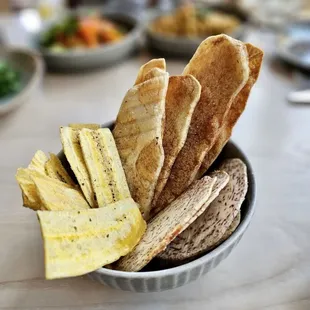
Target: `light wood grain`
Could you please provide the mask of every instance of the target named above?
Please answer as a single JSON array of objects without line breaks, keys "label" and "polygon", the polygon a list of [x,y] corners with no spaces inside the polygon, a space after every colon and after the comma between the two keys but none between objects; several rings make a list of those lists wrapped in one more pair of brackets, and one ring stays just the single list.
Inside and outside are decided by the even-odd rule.
[{"label": "light wood grain", "polygon": [[[289,105],[285,100],[286,93],[295,86],[290,76],[275,72],[271,67],[272,43],[264,36],[252,31],[247,40],[266,49],[266,55],[261,76],[251,95],[249,103],[233,134],[233,138],[248,154],[256,173],[258,190],[256,214],[250,227],[239,245],[223,263],[203,278],[185,287],[158,294],[136,294],[113,290],[91,281],[86,277],[53,281],[44,281],[42,242],[35,213],[21,206],[20,192],[14,178],[17,167],[26,166],[36,150],[57,152],[60,148],[58,127],[73,122],[97,122],[102,123],[114,119],[126,90],[133,84],[138,68],[151,56],[145,55],[137,56],[107,70],[75,75],[46,75],[41,93],[30,102],[14,113],[0,120],[0,195],[1,199],[0,220],[0,309],[122,309],[126,310],[155,309],[182,309],[281,310],[310,309],[310,266],[309,262],[310,252],[309,238],[310,232],[310,172],[310,145],[309,141],[310,123],[310,107]],[[181,73],[185,62],[168,60],[168,70],[172,74]]]}]

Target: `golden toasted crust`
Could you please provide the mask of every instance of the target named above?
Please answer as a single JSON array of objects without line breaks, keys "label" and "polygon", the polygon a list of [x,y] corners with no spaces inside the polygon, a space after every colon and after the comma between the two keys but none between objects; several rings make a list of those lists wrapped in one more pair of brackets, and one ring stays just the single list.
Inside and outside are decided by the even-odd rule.
[{"label": "golden toasted crust", "polygon": [[244,44],[225,35],[210,37],[201,43],[193,57],[185,69],[183,74],[192,74],[200,82],[202,89],[200,99],[193,114],[186,141],[175,162],[172,168],[171,173],[164,189],[159,197],[156,206],[158,210],[164,207],[182,193],[194,180],[205,154],[209,151],[215,142],[227,113],[230,108],[233,101],[236,96],[244,86],[249,76],[249,72],[247,52]]},{"label": "golden toasted crust", "polygon": [[227,142],[231,136],[232,130],[245,108],[251,90],[258,78],[263,58],[263,52],[258,48],[250,44],[246,44],[249,60],[250,75],[246,84],[237,96],[232,105],[227,116],[223,125],[220,133],[216,141],[210,151],[206,155],[199,170],[198,177],[202,176],[212,164],[222,150],[224,146]]},{"label": "golden toasted crust", "polygon": [[166,71],[166,63],[164,58],[160,58],[158,59],[153,59],[148,62],[142,66],[141,67],[139,70],[137,78],[135,82],[135,85],[140,84],[150,78],[147,78],[146,76],[151,70],[156,68],[161,70]]},{"label": "golden toasted crust", "polygon": [[185,142],[193,112],[200,97],[201,87],[198,81],[192,75],[186,75],[182,76],[173,76],[169,78],[169,83],[166,97],[165,116],[166,116],[163,143],[165,157],[163,166],[155,188],[155,192],[152,204],[155,206],[158,197],[165,185],[167,181],[173,164],[178,154],[182,148]]}]

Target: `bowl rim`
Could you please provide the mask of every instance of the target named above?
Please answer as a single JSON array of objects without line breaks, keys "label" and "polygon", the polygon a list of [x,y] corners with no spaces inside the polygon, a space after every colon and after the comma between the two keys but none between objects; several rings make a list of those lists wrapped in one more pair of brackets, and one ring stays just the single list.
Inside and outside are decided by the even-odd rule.
[{"label": "bowl rim", "polygon": [[[180,273],[204,264],[211,261],[221,253],[225,251],[225,249],[235,244],[237,240],[241,237],[247,228],[255,211],[256,189],[256,185],[253,168],[244,152],[240,148],[235,142],[229,140],[228,143],[232,144],[235,148],[240,154],[247,167],[248,174],[249,178],[248,183],[250,183],[252,188],[252,195],[247,212],[239,225],[232,235],[222,243],[213,250],[198,258],[192,261],[179,266],[173,267],[168,269],[164,269],[155,271],[135,272],[122,271],[104,268],[100,268],[90,273],[95,273],[101,275],[123,278],[139,279],[164,277],[178,273]],[[101,126],[104,127],[110,127],[114,122],[108,122]]]},{"label": "bowl rim", "polygon": [[[59,58],[68,58],[75,57],[75,58],[88,56],[99,55],[105,52],[110,51],[127,44],[132,41],[132,39],[139,35],[142,30],[143,25],[141,21],[131,15],[127,15],[123,13],[101,12],[101,15],[113,18],[113,17],[122,18],[128,20],[132,25],[132,29],[126,34],[122,40],[112,43],[108,43],[102,44],[97,47],[93,49],[75,49],[77,50],[72,49],[65,52],[59,52],[61,53],[51,51],[47,48],[42,48],[38,45],[38,51],[44,56]],[[38,33],[38,37],[39,36],[47,29],[44,29]]]},{"label": "bowl rim", "polygon": [[[206,39],[215,35],[209,35],[198,37],[174,36],[167,35],[154,31],[151,27],[151,22],[146,28],[146,32],[148,37],[152,39],[154,39],[158,41],[162,41],[162,43],[172,43],[185,45],[186,44],[199,44]],[[239,37],[245,32],[246,26],[246,22],[245,22],[243,23],[242,23],[231,32],[230,33],[226,33],[226,35],[233,37]]]},{"label": "bowl rim", "polygon": [[8,112],[16,107],[22,103],[20,100],[24,97],[26,99],[32,92],[36,88],[38,83],[43,77],[45,66],[43,61],[40,55],[34,50],[21,47],[9,47],[5,46],[0,48],[2,50],[8,54],[17,53],[21,53],[29,57],[34,64],[34,70],[30,79],[23,89],[19,92],[15,94],[6,102],[0,104],[0,114]]}]

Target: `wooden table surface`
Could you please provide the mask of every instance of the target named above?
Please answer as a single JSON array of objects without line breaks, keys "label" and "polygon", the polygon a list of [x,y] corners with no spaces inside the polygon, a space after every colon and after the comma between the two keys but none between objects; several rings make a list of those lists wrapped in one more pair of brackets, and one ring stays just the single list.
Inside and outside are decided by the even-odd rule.
[{"label": "wooden table surface", "polygon": [[[107,69],[89,73],[72,75],[46,74],[41,93],[30,102],[14,113],[0,119],[0,195],[1,199],[0,220],[0,309],[124,309],[128,310],[151,309],[224,309],[239,310],[270,309],[275,310],[310,309],[310,242],[310,172],[310,106],[298,106],[287,103],[285,97],[294,86],[292,75],[272,59],[273,46],[269,36],[250,30],[247,40],[265,49],[266,56],[259,80],[252,93],[246,110],[234,131],[233,138],[249,156],[255,170],[257,182],[257,210],[251,225],[240,243],[229,257],[214,270],[201,279],[184,287],[161,293],[137,294],[109,289],[84,277],[51,281],[44,280],[43,251],[38,221],[34,212],[22,207],[21,194],[14,177],[17,168],[26,166],[36,150],[56,152],[60,150],[59,126],[74,122],[95,122],[102,123],[114,119],[126,90],[133,84],[139,66],[149,59],[150,55],[143,53]],[[183,60],[168,60],[168,71],[172,74],[180,74],[185,64]]]}]

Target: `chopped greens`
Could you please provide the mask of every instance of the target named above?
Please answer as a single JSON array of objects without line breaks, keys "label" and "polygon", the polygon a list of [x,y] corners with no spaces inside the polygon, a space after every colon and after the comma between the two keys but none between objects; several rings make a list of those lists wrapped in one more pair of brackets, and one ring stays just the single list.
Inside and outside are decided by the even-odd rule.
[{"label": "chopped greens", "polygon": [[21,87],[21,81],[19,72],[18,72],[12,68],[9,64],[4,61],[0,61],[0,98],[4,97],[13,93],[15,93],[19,91]]}]

